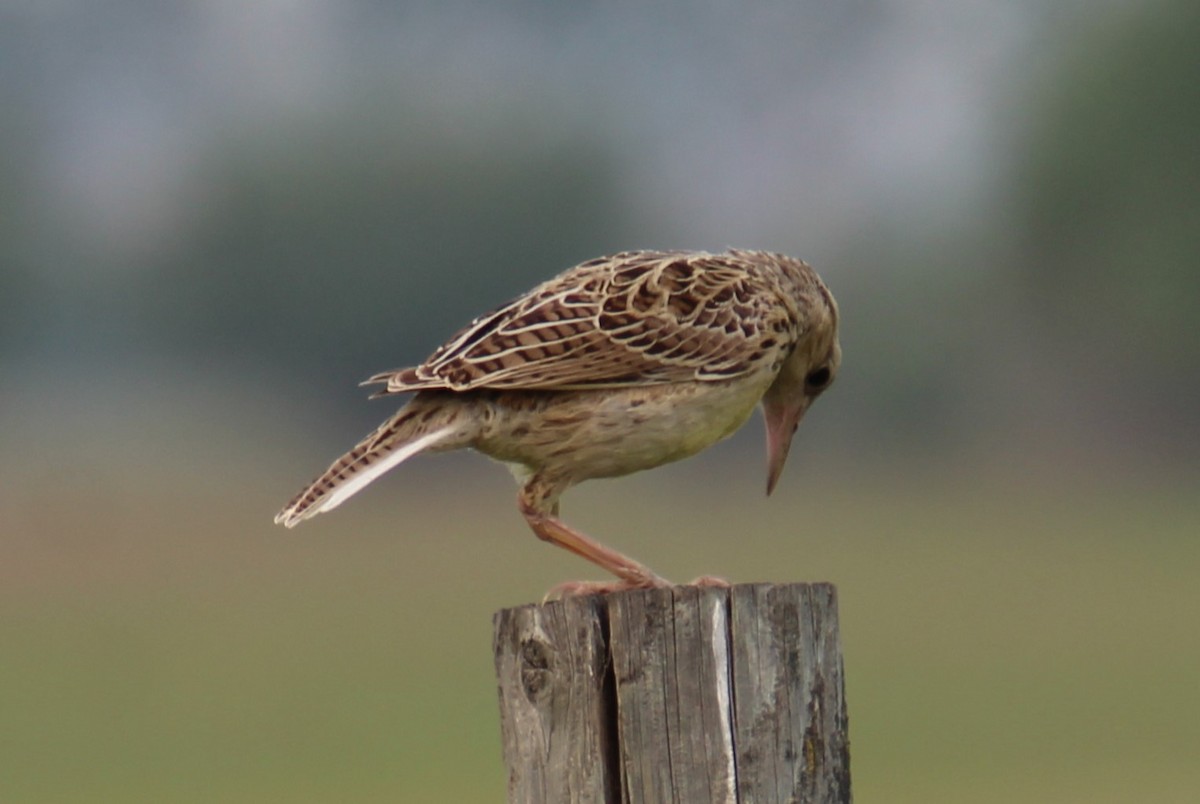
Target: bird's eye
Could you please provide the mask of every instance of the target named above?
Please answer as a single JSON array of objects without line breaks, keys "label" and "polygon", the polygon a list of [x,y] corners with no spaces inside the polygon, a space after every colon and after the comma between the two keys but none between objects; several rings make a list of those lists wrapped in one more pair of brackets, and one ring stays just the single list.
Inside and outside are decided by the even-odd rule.
[{"label": "bird's eye", "polygon": [[808,390],[820,390],[827,386],[831,380],[831,372],[828,366],[823,366],[810,372],[805,379],[805,384]]}]

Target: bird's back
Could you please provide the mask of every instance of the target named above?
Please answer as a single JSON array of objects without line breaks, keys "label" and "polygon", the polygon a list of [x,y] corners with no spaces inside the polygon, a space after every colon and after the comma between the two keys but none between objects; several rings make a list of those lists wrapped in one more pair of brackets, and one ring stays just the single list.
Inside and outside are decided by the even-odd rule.
[{"label": "bird's back", "polygon": [[803,296],[821,284],[806,264],[783,255],[733,251],[725,253],[640,251],[626,252],[580,264],[492,312],[478,318],[447,341],[418,367],[381,373],[367,381],[385,385],[379,396],[434,388],[461,391],[477,389],[572,390],[627,387],[686,382],[719,382],[757,373],[763,365],[777,364],[799,335]]}]

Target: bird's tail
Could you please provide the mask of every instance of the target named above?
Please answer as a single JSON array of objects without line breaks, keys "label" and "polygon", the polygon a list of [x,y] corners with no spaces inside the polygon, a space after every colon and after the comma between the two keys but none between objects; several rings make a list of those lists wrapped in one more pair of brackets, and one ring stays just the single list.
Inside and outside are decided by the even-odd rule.
[{"label": "bird's tail", "polygon": [[277,514],[274,521],[289,528],[315,515],[335,508],[387,471],[410,457],[425,451],[452,449],[468,445],[475,425],[462,411],[458,405],[426,399],[419,395],[347,453],[332,463],[328,469],[304,489]]}]

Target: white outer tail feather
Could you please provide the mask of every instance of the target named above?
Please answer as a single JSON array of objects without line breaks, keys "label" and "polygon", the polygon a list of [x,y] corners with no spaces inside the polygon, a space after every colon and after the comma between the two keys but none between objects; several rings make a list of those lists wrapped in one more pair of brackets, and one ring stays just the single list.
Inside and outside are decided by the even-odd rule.
[{"label": "white outer tail feather", "polygon": [[383,474],[405,460],[446,440],[457,433],[458,427],[454,425],[448,425],[442,428],[426,434],[399,448],[382,460],[363,471],[354,475],[323,498],[315,502],[300,514],[294,514],[289,510],[281,513],[276,521],[290,528],[315,515],[332,510],[360,491]]}]

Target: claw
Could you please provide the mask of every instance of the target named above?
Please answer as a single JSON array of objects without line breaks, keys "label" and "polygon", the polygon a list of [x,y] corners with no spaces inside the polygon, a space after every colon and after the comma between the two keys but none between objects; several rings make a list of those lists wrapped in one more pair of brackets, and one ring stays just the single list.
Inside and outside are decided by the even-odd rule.
[{"label": "claw", "polygon": [[732,584],[728,581],[720,577],[708,575],[704,575],[690,581],[686,586],[694,586],[702,588],[715,588],[726,589],[731,588]]},{"label": "claw", "polygon": [[637,583],[623,580],[605,581],[570,581],[561,583],[551,588],[542,599],[542,604],[568,598],[595,595],[606,595],[612,593],[640,589],[665,588],[673,585],[660,577],[657,582],[641,582]]}]

